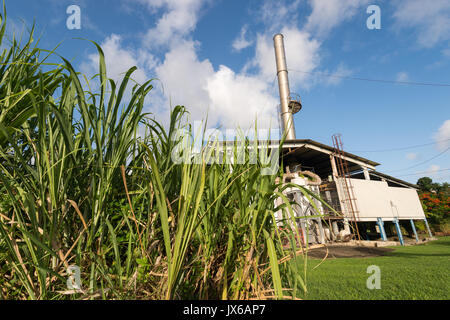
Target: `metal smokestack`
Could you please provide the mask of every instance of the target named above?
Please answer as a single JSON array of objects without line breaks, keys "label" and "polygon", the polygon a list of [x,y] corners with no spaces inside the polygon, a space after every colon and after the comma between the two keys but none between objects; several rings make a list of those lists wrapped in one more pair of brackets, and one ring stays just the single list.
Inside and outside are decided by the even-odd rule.
[{"label": "metal smokestack", "polygon": [[278,34],[273,37],[274,43],[276,60],[278,81],[281,106],[281,117],[283,124],[283,129],[286,136],[286,140],[296,140],[295,132],[295,128],[293,120],[293,114],[290,105],[291,102],[287,68],[286,61],[284,43],[284,38],[282,34]]}]

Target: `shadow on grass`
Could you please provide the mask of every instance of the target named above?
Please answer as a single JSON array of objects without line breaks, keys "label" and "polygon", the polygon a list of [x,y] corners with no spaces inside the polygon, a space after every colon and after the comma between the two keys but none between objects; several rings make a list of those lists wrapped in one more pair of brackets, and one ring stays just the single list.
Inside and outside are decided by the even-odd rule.
[{"label": "shadow on grass", "polygon": [[311,250],[308,254],[308,257],[314,259],[324,259],[326,255],[328,259],[351,258],[369,258],[378,257],[386,255],[386,253],[392,252],[396,249],[388,248],[366,247],[340,246],[333,246],[326,248],[319,248]]},{"label": "shadow on grass", "polygon": [[419,253],[397,252],[390,252],[385,254],[385,256],[391,257],[408,258],[427,257],[450,257],[450,253],[446,254],[447,253]]},{"label": "shadow on grass", "polygon": [[450,246],[450,241],[442,241],[438,240],[434,242],[431,244],[434,246]]}]

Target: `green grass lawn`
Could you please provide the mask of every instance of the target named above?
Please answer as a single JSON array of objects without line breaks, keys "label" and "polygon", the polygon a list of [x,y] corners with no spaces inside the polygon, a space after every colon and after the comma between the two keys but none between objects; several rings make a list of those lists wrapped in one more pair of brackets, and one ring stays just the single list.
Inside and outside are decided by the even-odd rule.
[{"label": "green grass lawn", "polygon": [[[314,270],[312,269],[319,264],[321,260],[308,260],[309,275],[307,280],[308,292],[306,296],[298,296],[303,299],[320,300],[333,299],[355,300],[388,299],[450,299],[450,237],[443,237],[436,241],[421,245],[405,247],[391,247],[396,249],[385,256],[372,258],[346,259],[329,259]],[[369,265],[378,265],[381,270],[381,289],[369,290],[366,286],[366,281],[371,274],[366,273]]]}]

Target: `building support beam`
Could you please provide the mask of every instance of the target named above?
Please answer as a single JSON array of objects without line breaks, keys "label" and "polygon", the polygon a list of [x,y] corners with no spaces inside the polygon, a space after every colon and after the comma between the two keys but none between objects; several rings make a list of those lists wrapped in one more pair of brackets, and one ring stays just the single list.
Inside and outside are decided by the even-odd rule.
[{"label": "building support beam", "polygon": [[370,177],[370,175],[367,167],[363,167],[363,171],[365,179],[366,180],[371,180]]},{"label": "building support beam", "polygon": [[425,217],[424,222],[425,224],[429,235],[431,239],[432,236],[433,237],[431,230],[428,223],[427,219]]},{"label": "building support beam", "polygon": [[[355,164],[359,166],[365,166],[370,169],[376,171],[375,166],[371,165],[367,163],[345,155],[342,158],[349,162],[353,164]],[[308,144],[307,146],[304,142],[303,144],[294,144],[293,147],[304,147],[322,152],[323,153],[329,154],[331,156],[333,155],[333,151],[328,150],[314,145]],[[285,147],[289,145],[289,141],[283,146]]]},{"label": "building support beam", "polygon": [[331,222],[333,234],[335,239],[333,240],[336,240],[338,238],[339,234],[339,229],[337,221],[333,221],[332,224]]},{"label": "building support beam", "polygon": [[300,222],[302,237],[303,243],[306,247],[307,246],[309,245],[309,236],[307,228],[306,229],[306,224],[304,219],[301,219]]},{"label": "building support beam", "polygon": [[412,218],[410,221],[412,229],[414,233],[416,240],[416,242],[419,242],[419,238],[415,227],[414,221]]},{"label": "building support beam", "polygon": [[399,223],[399,222],[398,218],[394,218],[393,222],[395,225],[398,237],[400,242],[402,246],[404,246],[404,242],[403,237]]},{"label": "building support beam", "polygon": [[319,234],[319,239],[320,237],[319,241],[321,244],[325,244],[326,243],[325,234],[323,227],[321,218],[318,218],[317,220],[318,224]]},{"label": "building support beam", "polygon": [[378,224],[381,236],[381,237],[383,241],[387,241],[387,239],[384,227],[384,223],[382,219],[383,218],[377,218],[377,224]]}]

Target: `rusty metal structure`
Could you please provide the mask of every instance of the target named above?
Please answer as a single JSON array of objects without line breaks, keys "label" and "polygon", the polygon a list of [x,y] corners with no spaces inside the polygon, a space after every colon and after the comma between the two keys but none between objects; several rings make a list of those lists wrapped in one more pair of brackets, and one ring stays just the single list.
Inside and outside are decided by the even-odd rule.
[{"label": "rusty metal structure", "polygon": [[339,186],[343,192],[343,197],[341,201],[345,209],[347,214],[353,217],[351,222],[353,229],[357,236],[358,240],[361,240],[360,236],[357,222],[359,221],[359,213],[357,205],[356,197],[354,193],[354,188],[351,181],[350,177],[350,173],[347,160],[345,159],[344,155],[342,138],[342,134],[336,134],[332,136],[333,144],[335,151],[334,156],[337,161],[338,181]]}]

